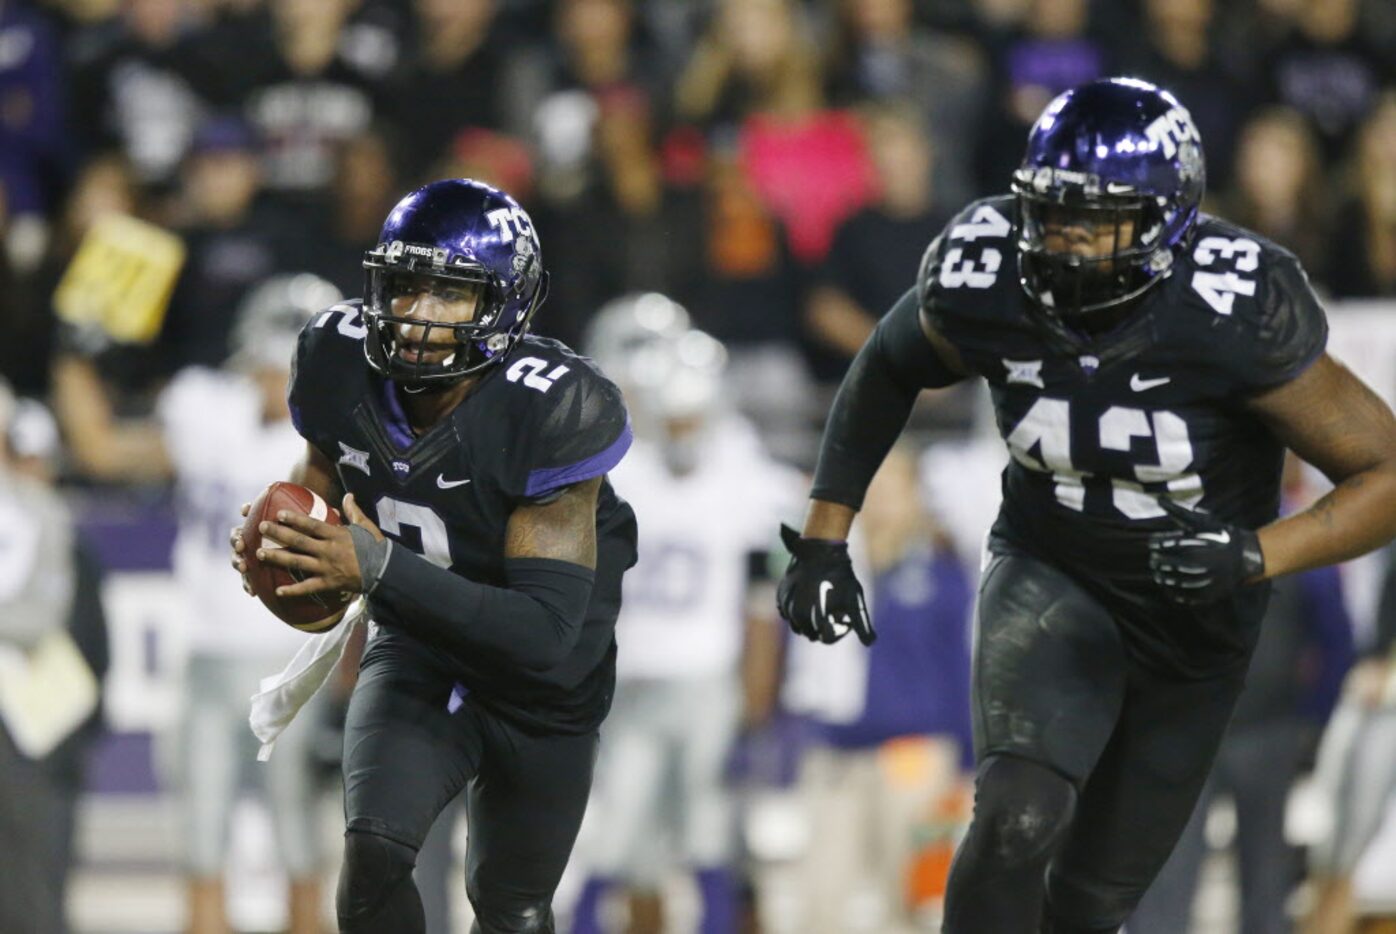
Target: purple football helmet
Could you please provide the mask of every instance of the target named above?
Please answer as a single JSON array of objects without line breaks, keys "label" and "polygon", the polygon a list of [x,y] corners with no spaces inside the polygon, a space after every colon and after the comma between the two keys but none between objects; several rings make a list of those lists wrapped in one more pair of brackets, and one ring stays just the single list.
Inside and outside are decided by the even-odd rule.
[{"label": "purple football helmet", "polygon": [[[1194,229],[1205,184],[1205,166],[1199,135],[1188,112],[1171,93],[1139,79],[1115,77],[1086,84],[1063,93],[1048,106],[1029,133],[1026,155],[1011,184],[1018,204],[1018,255],[1020,279],[1025,292],[1051,313],[1070,318],[1122,306],[1168,276],[1179,253],[1187,247]],[[1108,253],[1099,248],[1107,241],[1114,246]]]},{"label": "purple football helmet", "polygon": [[[546,298],[548,275],[543,269],[539,240],[527,213],[507,193],[469,178],[436,181],[407,194],[389,213],[376,246],[363,257],[366,280],[363,312],[368,329],[364,349],[370,366],[381,375],[415,387],[446,386],[506,358],[528,330],[534,313]],[[474,314],[466,321],[433,321],[421,316],[394,314],[393,298],[425,292],[452,301],[475,295]],[[403,347],[402,335],[414,328],[422,328],[417,351]],[[420,347],[442,348],[443,358],[429,362]]]}]

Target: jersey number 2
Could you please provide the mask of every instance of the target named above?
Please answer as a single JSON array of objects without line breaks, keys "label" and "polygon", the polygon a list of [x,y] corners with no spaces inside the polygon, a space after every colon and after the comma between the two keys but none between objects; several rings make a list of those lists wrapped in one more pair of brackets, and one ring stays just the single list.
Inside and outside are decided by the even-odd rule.
[{"label": "jersey number 2", "polygon": [[453,562],[450,554],[448,530],[444,522],[434,510],[427,506],[384,496],[377,499],[376,510],[380,529],[400,543],[407,544],[402,540],[403,526],[419,529],[421,541],[420,554],[430,562],[442,568],[449,568]]},{"label": "jersey number 2", "polygon": [[[1163,483],[1171,497],[1190,507],[1202,498],[1202,483],[1199,474],[1188,470],[1195,457],[1185,421],[1175,413],[1164,411],[1149,413],[1136,408],[1113,406],[1099,420],[1099,445],[1103,450],[1131,452],[1134,437],[1154,439],[1158,463],[1134,465],[1135,481],[1111,478],[1113,506],[1130,519],[1148,519],[1165,516],[1154,494],[1145,491],[1143,483]],[[1053,473],[1056,499],[1063,505],[1080,512],[1085,507],[1084,479],[1090,475],[1073,466],[1071,455],[1070,410],[1067,400],[1039,398],[1005,439],[1012,457],[1028,469]]]}]

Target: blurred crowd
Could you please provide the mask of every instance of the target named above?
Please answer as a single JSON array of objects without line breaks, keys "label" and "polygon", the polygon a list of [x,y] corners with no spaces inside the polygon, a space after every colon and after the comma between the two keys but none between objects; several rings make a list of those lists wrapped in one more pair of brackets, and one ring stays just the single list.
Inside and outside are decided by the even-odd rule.
[{"label": "blurred crowd", "polygon": [[[809,387],[834,383],[876,318],[911,279],[921,249],[946,218],[970,198],[1004,190],[1031,121],[1059,90],[1102,75],[1130,72],[1172,88],[1195,115],[1209,156],[1209,206],[1297,251],[1314,280],[1335,297],[1396,295],[1396,8],[1379,0],[1143,0],[1103,3],[1075,0],[4,0],[0,15],[0,318],[8,338],[0,352],[0,371],[23,395],[53,395],[80,475],[139,476],[140,460],[107,439],[85,406],[101,387],[115,416],[140,411],[151,390],[185,364],[218,364],[227,354],[232,309],[250,286],[275,272],[315,272],[347,296],[360,294],[360,258],[398,194],[432,177],[479,176],[517,195],[539,228],[554,287],[537,329],[574,344],[603,302],[628,291],[660,290],[689,308],[696,324],[730,346],[737,375],[773,413],[806,413]],[[139,217],[180,236],[186,255],[156,339],[135,348],[55,324],[52,293],[91,225],[112,211]]]},{"label": "blurred crowd", "polygon": [[[745,519],[795,518],[829,396],[878,318],[912,282],[924,246],[968,199],[1004,191],[1032,121],[1057,92],[1099,76],[1130,73],[1171,88],[1194,115],[1208,156],[1208,208],[1296,251],[1320,292],[1335,299],[1396,298],[1396,3],[1374,0],[0,0],[0,388],[0,518],[3,549],[39,549],[57,569],[53,581],[0,570],[0,644],[44,655],[76,693],[107,668],[96,564],[73,525],[99,493],[177,512],[181,538],[173,559],[191,592],[225,592],[220,550],[239,501],[281,473],[297,443],[284,411],[285,337],[317,308],[362,293],[361,259],[399,195],[430,179],[468,175],[504,187],[530,211],[553,287],[534,329],[594,353],[603,308],[637,324],[676,313],[717,348],[692,378],[720,382],[735,419],[695,448],[694,412],[658,414],[628,471],[635,500],[653,496],[641,533],[662,540],[666,502],[703,503],[700,483],[756,486]],[[708,754],[665,766],[638,740],[602,762],[596,811],[615,815],[600,843],[584,834],[577,930],[599,930],[619,915],[636,931],[660,929],[665,912],[651,897],[668,868],[689,867],[709,928],[889,931],[933,925],[946,863],[966,814],[968,630],[978,540],[992,515],[1003,452],[973,394],[952,390],[913,418],[913,443],[893,457],[866,509],[861,549],[883,639],[870,658],[783,647],[769,597],[772,542],[722,525],[705,544],[728,563],[721,643],[700,640],[683,678],[637,648],[617,699],[616,730]],[[1237,817],[1248,931],[1285,931],[1286,897],[1305,870],[1280,834],[1287,791],[1318,757],[1337,829],[1313,858],[1313,934],[1350,931],[1353,868],[1379,822],[1396,770],[1365,765],[1374,744],[1392,764],[1394,573],[1378,639],[1352,671],[1353,629],[1334,575],[1309,578],[1277,602],[1274,642],[1209,793],[1252,805]],[[187,799],[183,856],[192,930],[223,931],[221,878],[233,789],[222,764],[249,759],[237,705],[280,661],[286,642],[226,639],[238,624],[217,614],[191,625],[185,729],[171,774]],[[0,729],[0,840],[28,840],[45,854],[0,894],[35,931],[60,930],[61,870],[69,861],[82,755],[101,718],[98,698],[68,710],[68,739],[29,755]],[[323,858],[303,824],[311,736],[264,779],[284,836],[293,930],[316,930]],[[675,821],[672,866],[625,837],[627,816],[662,825],[664,807],[632,808],[645,768],[695,784],[684,793],[744,833],[715,838]],[[1135,930],[1180,931],[1206,845],[1204,807]],[[626,595],[632,644],[644,646],[645,613],[671,622],[686,594],[685,545],[641,576],[668,585]],[[424,854],[429,913],[444,918],[449,826]],[[652,685],[676,680],[715,720],[668,719]],[[47,789],[34,806],[7,812],[7,784]],[[741,821],[705,791],[740,786]],[[745,859],[762,868],[735,877],[718,872]],[[714,453],[730,442],[743,472]],[[1318,740],[1335,705],[1338,735]]]}]

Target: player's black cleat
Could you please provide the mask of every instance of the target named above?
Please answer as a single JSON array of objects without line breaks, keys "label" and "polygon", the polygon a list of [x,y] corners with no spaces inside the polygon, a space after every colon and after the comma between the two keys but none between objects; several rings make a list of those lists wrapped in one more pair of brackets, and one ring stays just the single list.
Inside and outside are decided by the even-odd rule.
[{"label": "player's black cleat", "polygon": [[1221,521],[1205,512],[1185,508],[1163,496],[1158,503],[1180,527],[1176,530],[1154,534],[1150,540],[1150,566],[1153,578],[1171,600],[1179,603],[1200,604],[1216,602],[1228,598],[1236,589],[1264,573],[1264,560],[1256,532]]},{"label": "player's black cleat", "polygon": [[864,645],[871,645],[876,637],[861,586],[853,570],[847,543],[803,538],[793,529],[783,524],[781,528],[782,541],[791,555],[791,560],[778,587],[777,598],[779,612],[790,624],[794,632],[811,640],[832,645],[853,630]]}]

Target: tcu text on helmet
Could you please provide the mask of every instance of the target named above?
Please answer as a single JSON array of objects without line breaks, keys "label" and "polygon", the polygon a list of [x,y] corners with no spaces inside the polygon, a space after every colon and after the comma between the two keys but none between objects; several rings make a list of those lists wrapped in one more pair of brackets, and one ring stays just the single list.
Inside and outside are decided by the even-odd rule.
[{"label": "tcu text on helmet", "polygon": [[1161,147],[1165,156],[1171,158],[1182,144],[1188,142],[1200,143],[1200,138],[1187,110],[1181,106],[1173,108],[1153,121],[1145,130],[1146,137],[1157,145]]}]

